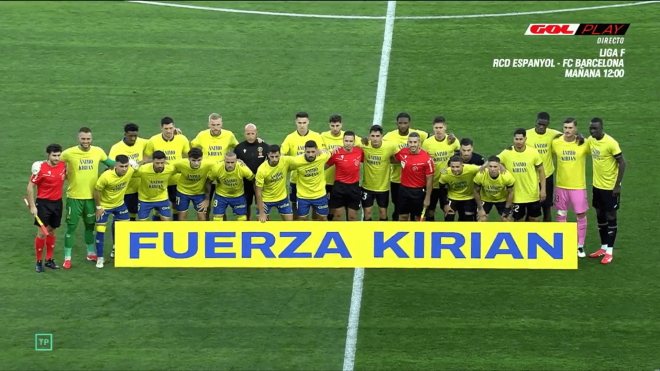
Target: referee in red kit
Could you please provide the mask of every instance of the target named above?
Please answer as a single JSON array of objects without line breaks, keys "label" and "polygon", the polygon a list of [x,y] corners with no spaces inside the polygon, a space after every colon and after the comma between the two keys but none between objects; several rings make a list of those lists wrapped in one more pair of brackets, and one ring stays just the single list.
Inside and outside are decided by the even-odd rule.
[{"label": "referee in red kit", "polygon": [[[58,144],[51,144],[45,149],[48,156],[47,161],[37,161],[32,166],[32,174],[27,186],[27,200],[32,214],[40,219],[49,232],[47,237],[41,228],[37,228],[37,235],[35,239],[36,265],[36,273],[44,272],[42,261],[44,245],[46,249],[46,259],[45,266],[52,269],[59,269],[53,259],[53,253],[55,242],[55,230],[60,227],[63,211],[62,203],[63,187],[66,176],[66,167],[64,162],[60,161],[60,156],[63,148]],[[34,185],[38,186],[36,202],[34,200]],[[39,227],[36,218],[34,224]]]},{"label": "referee in red kit", "polygon": [[419,220],[424,207],[430,206],[430,199],[433,186],[433,180],[435,168],[434,161],[427,152],[421,149],[421,139],[419,133],[413,132],[408,137],[408,147],[402,149],[394,155],[394,160],[401,163],[402,168],[401,181],[401,186],[398,197],[399,221]]},{"label": "referee in red kit", "polygon": [[345,131],[343,139],[343,147],[336,150],[332,155],[326,164],[326,169],[334,165],[336,167],[335,180],[330,196],[329,203],[330,210],[333,214],[333,221],[341,221],[342,219],[344,208],[346,208],[349,221],[357,221],[357,213],[360,207],[362,190],[359,184],[360,176],[360,165],[364,159],[364,154],[362,149],[354,146],[355,142],[355,134],[351,131]]}]

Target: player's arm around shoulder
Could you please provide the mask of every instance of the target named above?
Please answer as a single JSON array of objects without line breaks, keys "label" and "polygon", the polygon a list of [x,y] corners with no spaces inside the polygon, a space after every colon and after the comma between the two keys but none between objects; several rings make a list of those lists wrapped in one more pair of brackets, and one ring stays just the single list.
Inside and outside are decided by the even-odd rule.
[{"label": "player's arm around shoulder", "polygon": [[468,165],[464,165],[464,170],[467,170],[471,175],[473,177],[480,173],[481,166],[477,165],[467,164]]},{"label": "player's arm around shoulder", "polygon": [[252,180],[255,178],[255,174],[251,171],[247,165],[243,164],[239,164],[239,169],[243,178],[248,180]]}]

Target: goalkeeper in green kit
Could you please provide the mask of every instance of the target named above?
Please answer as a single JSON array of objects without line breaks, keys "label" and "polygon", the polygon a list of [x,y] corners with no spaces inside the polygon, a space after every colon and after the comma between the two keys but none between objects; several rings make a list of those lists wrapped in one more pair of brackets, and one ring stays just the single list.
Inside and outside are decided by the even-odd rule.
[{"label": "goalkeeper in green kit", "polygon": [[66,206],[67,218],[66,216],[65,253],[64,269],[71,269],[71,253],[73,246],[75,231],[81,218],[85,227],[84,237],[87,248],[87,261],[97,261],[94,236],[96,217],[96,206],[93,196],[94,188],[99,176],[99,167],[101,163],[109,167],[115,165],[115,161],[109,158],[101,147],[91,146],[92,142],[91,128],[83,127],[78,132],[78,146],[69,148],[62,152],[61,159],[67,166],[67,180],[68,184]]}]

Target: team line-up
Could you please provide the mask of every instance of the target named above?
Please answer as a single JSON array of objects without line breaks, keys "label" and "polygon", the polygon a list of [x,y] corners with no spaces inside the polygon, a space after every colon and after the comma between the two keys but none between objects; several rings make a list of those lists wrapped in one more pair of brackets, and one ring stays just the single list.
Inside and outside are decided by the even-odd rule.
[{"label": "team line-up", "polygon": [[[610,264],[617,230],[617,213],[625,164],[619,144],[603,131],[603,120],[594,117],[589,124],[590,137],[586,139],[577,131],[577,119],[569,118],[563,122],[563,132],[548,128],[550,117],[546,112],[539,113],[533,129],[515,129],[512,146],[487,160],[472,151],[473,143],[468,137],[458,141],[453,134],[448,134],[445,119],[437,116],[432,122],[433,135],[410,127],[410,116],[404,112],[397,116],[397,129],[386,133],[379,124],[372,126],[367,137],[360,138],[353,132],[343,130],[341,115],[330,115],[328,132],[319,133],[309,130],[309,114],[300,111],[295,118],[296,130],[289,134],[281,145],[270,145],[259,138],[255,124],[247,124],[244,130],[245,140],[240,144],[232,132],[223,128],[222,117],[216,113],[209,116],[208,127],[190,141],[168,116],[161,120],[161,132],[148,139],[139,138],[139,127],[134,123],[125,124],[123,139],[111,147],[108,157],[102,148],[92,145],[92,130],[84,126],[78,132],[78,145],[64,150],[58,143],[47,146],[47,160],[34,162],[27,189],[29,206],[35,218],[47,227],[48,234],[39,229],[36,236],[37,272],[43,272],[42,255],[46,246],[45,267],[59,269],[53,258],[56,230],[61,224],[63,183],[67,181],[65,249],[64,269],[70,269],[75,230],[82,218],[88,259],[101,269],[104,263],[103,250],[109,217],[114,242],[114,221],[139,220],[186,220],[190,204],[194,207],[197,220],[227,221],[226,211],[230,207],[240,222],[250,220],[251,205],[256,202],[257,219],[265,223],[272,208],[276,208],[283,221],[307,220],[311,210],[313,220],[343,220],[356,221],[358,209],[363,208],[364,220],[372,220],[372,208],[377,203],[379,220],[386,221],[390,198],[394,205],[393,221],[417,220],[434,221],[436,206],[440,205],[446,221],[473,221],[487,221],[489,212],[495,207],[502,221],[539,221],[542,213],[544,222],[552,221],[552,206],[557,209],[557,222],[565,222],[570,206],[577,215],[578,235],[578,256],[583,258],[587,224],[586,157],[591,155],[593,162],[592,205],[596,211],[601,247],[589,257],[603,257],[602,264]],[[99,174],[100,164],[110,169]],[[290,190],[285,186],[290,172]]]}]

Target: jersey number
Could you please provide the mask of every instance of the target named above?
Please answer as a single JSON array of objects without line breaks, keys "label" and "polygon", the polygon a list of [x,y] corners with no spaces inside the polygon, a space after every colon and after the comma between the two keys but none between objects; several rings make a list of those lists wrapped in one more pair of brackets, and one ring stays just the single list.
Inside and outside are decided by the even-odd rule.
[{"label": "jersey number", "polygon": [[218,203],[218,200],[214,198],[213,203],[213,207],[217,207]]},{"label": "jersey number", "polygon": [[516,213],[520,212],[519,211],[520,205],[514,205],[513,207],[513,211]]}]

